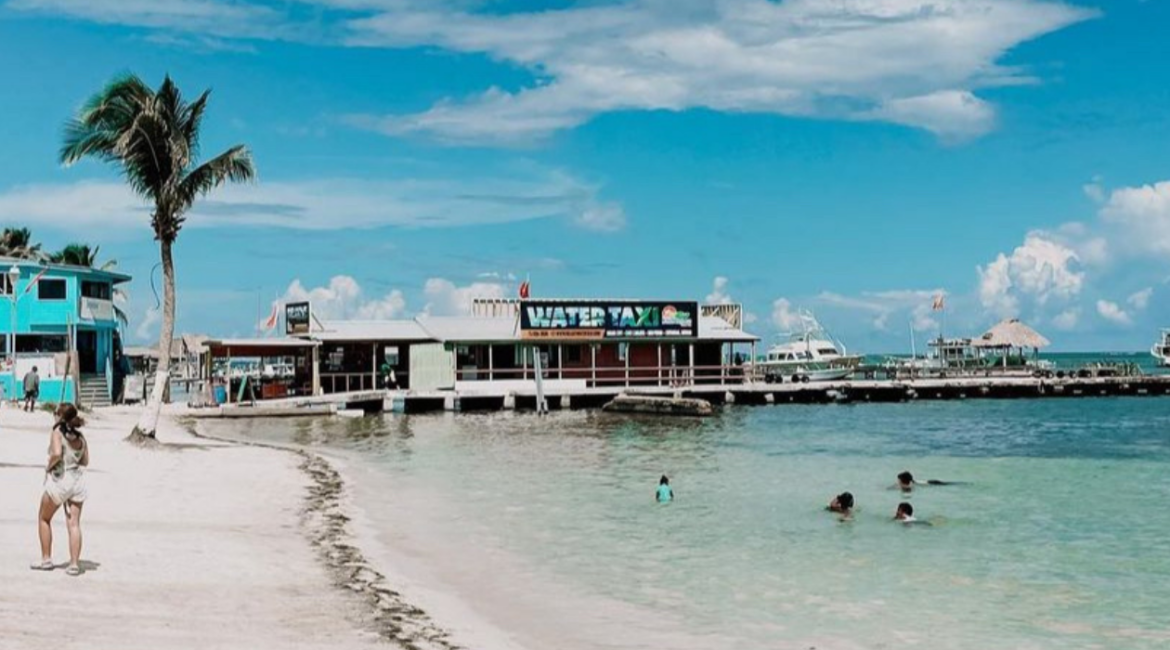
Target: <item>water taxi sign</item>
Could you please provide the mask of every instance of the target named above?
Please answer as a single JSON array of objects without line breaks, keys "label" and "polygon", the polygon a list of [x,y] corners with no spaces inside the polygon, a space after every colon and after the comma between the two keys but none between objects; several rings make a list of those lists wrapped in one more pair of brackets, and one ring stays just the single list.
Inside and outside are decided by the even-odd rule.
[{"label": "water taxi sign", "polygon": [[698,306],[696,302],[590,301],[569,301],[525,300],[521,302],[520,319],[521,339],[575,339],[582,340],[611,339],[634,339],[697,338]]}]

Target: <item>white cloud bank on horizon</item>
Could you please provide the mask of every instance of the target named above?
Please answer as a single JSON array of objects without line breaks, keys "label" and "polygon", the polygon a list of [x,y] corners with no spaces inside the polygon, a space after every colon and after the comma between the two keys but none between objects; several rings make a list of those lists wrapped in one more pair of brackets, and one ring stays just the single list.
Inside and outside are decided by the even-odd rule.
[{"label": "white cloud bank on horizon", "polygon": [[762,113],[802,117],[889,122],[928,130],[946,141],[980,136],[995,127],[995,108],[975,94],[980,90],[1035,82],[1022,68],[996,63],[1015,46],[1098,15],[1096,11],[1053,0],[835,0],[632,0],[622,3],[579,3],[556,9],[495,13],[467,10],[468,3],[449,0],[301,0],[300,5],[316,5],[310,19],[284,5],[223,0],[169,0],[154,2],[115,0],[9,0],[9,9],[173,32],[259,40],[280,39],[322,44],[390,48],[434,47],[453,52],[478,54],[531,71],[534,82],[514,92],[491,86],[475,97],[448,99],[414,115],[352,115],[349,122],[391,135],[422,134],[449,141],[482,144],[528,143],[610,112],[704,109],[730,113]]},{"label": "white cloud bank on horizon", "polygon": [[[304,230],[395,226],[415,228],[433,228],[507,223],[557,217],[578,228],[606,233],[620,231],[627,221],[620,203],[599,201],[597,188],[560,172],[543,172],[522,178],[484,178],[473,180],[424,180],[378,181],[338,179],[223,186],[196,204],[189,214],[187,227],[275,227]],[[71,183],[24,185],[0,191],[0,222],[23,223],[74,230],[148,228],[150,208],[122,182],[83,180]]]},{"label": "white cloud bank on horizon", "polygon": [[478,298],[504,298],[510,285],[500,282],[477,281],[461,286],[445,278],[428,278],[422,288],[422,295],[426,302],[423,308],[414,312],[408,309],[403,289],[395,288],[380,296],[371,296],[352,275],[334,275],[325,286],[306,287],[299,278],[292,281],[282,296],[273,305],[302,301],[311,301],[314,315],[321,320],[382,320],[404,318],[414,315],[439,316],[467,315],[471,312],[472,302]]}]

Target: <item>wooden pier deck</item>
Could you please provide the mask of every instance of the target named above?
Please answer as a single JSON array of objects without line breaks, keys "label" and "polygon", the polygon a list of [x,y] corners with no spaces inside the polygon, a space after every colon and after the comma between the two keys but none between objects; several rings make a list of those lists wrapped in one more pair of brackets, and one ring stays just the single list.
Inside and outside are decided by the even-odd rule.
[{"label": "wooden pier deck", "polygon": [[[1143,376],[1094,378],[1041,378],[1026,376],[980,376],[939,379],[849,380],[829,382],[772,384],[758,383],[632,388],[612,387],[546,391],[546,400],[551,410],[599,408],[620,393],[702,398],[716,404],[764,405],[809,404],[886,403],[940,400],[989,399],[1047,399],[1134,396],[1170,396],[1170,375]],[[371,412],[421,413],[446,411],[471,412],[536,409],[536,387],[522,390],[494,388],[489,381],[473,390],[417,392],[413,391],[361,391],[265,402],[266,406],[330,405],[335,409],[359,409]]]}]

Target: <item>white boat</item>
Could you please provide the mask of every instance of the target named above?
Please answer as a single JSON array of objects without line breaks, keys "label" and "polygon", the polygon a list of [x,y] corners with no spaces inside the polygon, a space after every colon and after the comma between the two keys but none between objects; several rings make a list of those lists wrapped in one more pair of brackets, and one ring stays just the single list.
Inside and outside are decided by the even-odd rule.
[{"label": "white boat", "polygon": [[766,382],[785,382],[833,381],[844,379],[852,375],[862,359],[861,355],[849,355],[844,345],[832,337],[808,311],[801,311],[799,315],[801,322],[801,331],[784,335],[785,340],[769,349],[764,360],[758,363],[757,374],[761,374]]},{"label": "white boat", "polygon": [[1151,353],[1157,360],[1157,364],[1161,367],[1170,367],[1170,329],[1162,329],[1160,335],[1160,341],[1151,348]]}]

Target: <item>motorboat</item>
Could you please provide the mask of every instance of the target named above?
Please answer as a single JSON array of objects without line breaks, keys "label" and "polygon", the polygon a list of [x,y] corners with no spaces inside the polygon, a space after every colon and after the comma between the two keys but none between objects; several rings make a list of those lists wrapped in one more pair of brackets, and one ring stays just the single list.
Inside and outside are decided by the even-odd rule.
[{"label": "motorboat", "polygon": [[1160,340],[1151,349],[1151,353],[1157,361],[1158,366],[1163,367],[1170,367],[1170,329],[1162,329],[1160,333]]},{"label": "motorboat", "polygon": [[862,360],[862,355],[850,355],[844,345],[830,334],[815,318],[810,312],[802,311],[798,314],[801,325],[800,330],[782,335],[782,342],[775,345],[768,350],[764,360],[757,364],[757,375],[762,375],[766,382],[775,383],[787,381],[800,382],[842,380],[852,375]]}]

